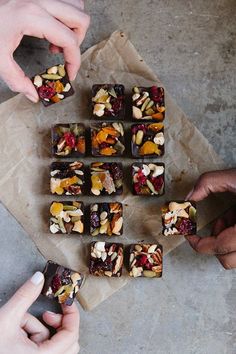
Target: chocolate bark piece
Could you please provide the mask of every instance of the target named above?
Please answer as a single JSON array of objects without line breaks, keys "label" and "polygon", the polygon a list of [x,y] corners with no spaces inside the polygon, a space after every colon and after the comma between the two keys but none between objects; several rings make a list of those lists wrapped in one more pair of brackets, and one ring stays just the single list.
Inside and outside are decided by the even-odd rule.
[{"label": "chocolate bark piece", "polygon": [[81,157],[85,156],[86,151],[85,130],[85,126],[80,123],[71,123],[69,124],[58,124],[52,127],[52,154],[57,157],[61,158],[62,157]]},{"label": "chocolate bark piece", "polygon": [[164,134],[164,127],[163,123],[145,123],[141,124],[136,124],[132,125],[131,129],[132,137],[131,146],[132,156],[137,158],[154,157],[158,157],[164,155],[164,141],[165,143]]},{"label": "chocolate bark piece", "polygon": [[133,88],[132,101],[133,120],[153,121],[157,121],[159,122],[164,120],[165,116],[165,109],[164,88],[155,86],[149,87],[137,87],[137,86]]},{"label": "chocolate bark piece", "polygon": [[63,195],[63,194],[68,195],[79,195],[84,194],[84,165],[81,161],[69,162],[63,162],[52,162],[50,169],[50,190],[52,194]]},{"label": "chocolate bark piece", "polygon": [[124,133],[124,129],[123,124],[116,122],[112,123],[99,123],[91,125],[91,135],[92,155],[96,157],[103,156],[122,156],[125,150]]},{"label": "chocolate bark piece", "polygon": [[90,274],[97,276],[119,277],[122,275],[123,259],[123,245],[119,243],[96,242],[92,242],[91,245],[90,266],[89,268]]},{"label": "chocolate bark piece", "polygon": [[102,162],[93,162],[90,167],[91,189],[91,194],[96,196],[103,195],[118,195],[122,194],[123,190],[123,168],[121,163],[109,162],[108,163]]},{"label": "chocolate bark piece", "polygon": [[162,276],[163,254],[163,250],[161,244],[134,244],[130,246],[129,270],[129,275],[132,277],[141,277],[154,278],[158,278]]},{"label": "chocolate bark piece", "polygon": [[112,236],[118,236],[122,235],[123,231],[123,207],[121,203],[117,202],[112,202],[110,203],[96,203],[90,205],[90,234],[93,236],[103,235]]},{"label": "chocolate bark piece", "polygon": [[53,234],[83,234],[84,230],[84,205],[82,202],[74,201],[64,201],[58,202],[54,201],[51,205],[50,210],[50,232]]},{"label": "chocolate bark piece", "polygon": [[143,196],[160,196],[164,194],[165,183],[164,181],[165,169],[165,165],[162,163],[134,163],[132,166],[132,176],[133,194]]},{"label": "chocolate bark piece", "polygon": [[82,285],[83,279],[83,275],[78,272],[72,270],[58,264],[50,260],[47,263],[43,272],[45,277],[45,281],[43,289],[42,294],[51,299],[55,299],[60,304],[64,304],[70,306],[73,302],[75,297],[79,290]]},{"label": "chocolate bark piece", "polygon": [[97,84],[92,86],[92,101],[93,117],[97,119],[117,119],[121,120],[124,119],[125,109],[125,89],[123,85],[119,84]]},{"label": "chocolate bark piece", "polygon": [[196,204],[191,201],[185,201],[179,202],[173,201],[165,204],[162,208],[162,218],[163,232],[162,232],[164,236],[179,235],[192,235],[196,234],[197,230],[197,226],[196,217],[197,216],[196,209]]},{"label": "chocolate bark piece", "polygon": [[40,99],[44,106],[49,106],[53,104],[61,101],[70,96],[74,95],[74,90],[69,80],[69,78],[64,66],[60,64],[49,68],[44,72],[33,77],[32,81],[38,93]]}]

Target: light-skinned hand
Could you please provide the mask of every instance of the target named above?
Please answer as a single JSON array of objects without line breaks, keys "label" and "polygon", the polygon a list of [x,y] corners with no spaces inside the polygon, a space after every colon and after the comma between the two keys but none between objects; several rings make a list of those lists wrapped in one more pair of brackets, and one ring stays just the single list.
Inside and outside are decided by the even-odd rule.
[{"label": "light-skinned hand", "polygon": [[58,314],[46,311],[43,315],[44,322],[50,326],[56,329],[57,333],[50,338],[49,330],[35,317],[28,312],[29,308],[37,298],[41,292],[44,282],[44,275],[40,272],[36,272],[31,279],[26,282],[13,296],[5,305],[0,308],[0,354],[77,354],[79,351],[79,312],[76,304],[69,306],[62,306],[62,314]]},{"label": "light-skinned hand", "polygon": [[79,0],[67,0],[63,1],[55,0],[0,0],[0,43],[1,49],[0,72],[0,76],[7,84],[12,91],[24,93],[31,101],[38,102],[38,95],[30,79],[26,77],[23,71],[14,60],[13,53],[19,45],[24,35],[47,39],[50,44],[50,48],[53,53],[63,52],[66,66],[70,80],[74,80],[80,66],[80,46],[84,38],[90,22],[89,16],[83,12],[83,1]]},{"label": "light-skinned hand", "polygon": [[[236,206],[229,210],[221,217],[217,219],[212,229],[212,233],[210,236],[202,238],[196,235],[186,236],[186,238],[195,251],[204,254],[215,255],[218,259],[225,269],[229,269],[236,268]],[[201,175],[193,189],[186,198],[186,200],[191,200],[197,202],[207,198],[212,193],[230,192],[234,194],[236,193],[236,169],[209,172]]]}]

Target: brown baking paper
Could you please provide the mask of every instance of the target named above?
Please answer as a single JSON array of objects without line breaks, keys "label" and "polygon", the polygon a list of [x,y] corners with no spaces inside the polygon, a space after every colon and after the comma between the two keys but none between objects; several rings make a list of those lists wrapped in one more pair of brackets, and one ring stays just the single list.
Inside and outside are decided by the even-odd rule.
[{"label": "brown baking paper", "polygon": [[[75,236],[51,235],[48,230],[49,206],[52,200],[74,199],[70,197],[61,198],[50,195],[49,190],[49,166],[52,160],[50,153],[50,127],[56,123],[83,122],[89,127],[90,109],[90,94],[91,86],[95,83],[123,83],[128,93],[133,85],[148,86],[155,84],[163,86],[156,76],[143,61],[131,43],[122,32],[117,31],[106,41],[102,42],[86,51],[83,55],[81,69],[74,85],[76,94],[59,104],[46,108],[40,103],[35,105],[31,103],[20,94],[0,105],[1,126],[0,133],[0,200],[32,238],[40,251],[46,258],[85,273],[86,277],[84,285],[78,297],[81,305],[89,311],[130,281],[126,273],[120,279],[98,278],[88,275],[89,244],[92,238],[88,235],[82,236]],[[161,198],[132,197],[130,190],[130,182],[126,181],[124,196],[117,198],[124,203],[124,236],[111,239],[128,244],[142,240],[149,241],[159,241],[164,247],[165,255],[184,241],[183,237],[174,237],[164,238],[161,234],[161,226],[160,207],[166,200],[183,199],[201,173],[205,171],[222,168],[224,164],[208,142],[187,118],[178,106],[166,91],[166,101],[167,111],[165,123],[166,149],[165,157],[159,160],[166,163],[166,195]],[[206,201],[199,204],[199,229],[202,228],[228,207],[228,202],[213,196]],[[78,198],[87,204],[96,201],[114,200],[114,198],[83,197]],[[124,157],[123,162],[126,167],[126,174],[130,175],[128,168],[133,160]],[[95,159],[86,158],[84,162],[88,164]],[[130,127],[128,121],[125,128]]]}]

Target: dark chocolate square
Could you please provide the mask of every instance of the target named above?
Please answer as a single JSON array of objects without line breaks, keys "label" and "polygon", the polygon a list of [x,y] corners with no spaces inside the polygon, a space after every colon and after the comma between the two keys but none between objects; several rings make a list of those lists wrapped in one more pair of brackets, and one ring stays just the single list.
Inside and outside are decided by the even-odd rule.
[{"label": "dark chocolate square", "polygon": [[132,137],[131,146],[132,156],[137,158],[154,157],[158,157],[164,155],[164,127],[163,123],[144,123],[142,124],[136,124],[132,125],[131,130]]},{"label": "dark chocolate square", "polygon": [[70,306],[73,302],[75,297],[83,283],[83,275],[79,273],[58,264],[52,261],[48,261],[43,272],[45,277],[45,281],[43,289],[42,294],[51,299],[55,299],[58,303],[63,304]]},{"label": "dark chocolate square", "polygon": [[93,162],[90,167],[91,189],[91,194],[96,196],[103,195],[119,195],[123,193],[123,168],[121,163],[109,162]]},{"label": "dark chocolate square", "polygon": [[63,162],[52,162],[50,169],[50,190],[52,194],[63,195],[63,194],[68,195],[79,195],[84,194],[84,165],[81,161],[69,162]]},{"label": "dark chocolate square", "polygon": [[196,213],[196,204],[191,201],[185,201],[179,202],[173,201],[165,204],[162,208],[162,216],[163,234],[164,236],[181,235],[192,235],[196,234],[197,230]]},{"label": "dark chocolate square", "polygon": [[101,156],[107,157],[114,156],[122,156],[125,150],[124,133],[124,129],[123,124],[116,122],[112,123],[99,123],[91,125],[91,134],[92,156],[98,157]]},{"label": "dark chocolate square", "polygon": [[81,157],[85,156],[86,151],[85,130],[85,126],[80,123],[71,123],[69,124],[58,124],[52,127],[52,154],[57,157],[61,158],[66,157]]},{"label": "dark chocolate square", "polygon": [[90,234],[93,236],[103,235],[112,236],[118,236],[122,235],[123,231],[123,207],[121,203],[117,202],[112,202],[110,203],[96,203],[90,205]]},{"label": "dark chocolate square", "polygon": [[117,119],[121,120],[124,119],[125,109],[125,92],[124,94],[125,89],[123,85],[119,84],[97,84],[92,86],[92,102],[93,116],[94,118],[103,120],[106,119]]},{"label": "dark chocolate square", "polygon": [[162,276],[163,256],[163,250],[161,244],[134,244],[130,247],[129,270],[129,275],[132,277],[141,277],[154,278],[158,278]]},{"label": "dark chocolate square", "polygon": [[90,266],[89,268],[90,274],[97,276],[119,277],[122,275],[123,259],[123,245],[119,243],[96,242],[92,242],[91,245]]},{"label": "dark chocolate square", "polygon": [[132,100],[133,120],[151,121],[155,121],[159,122],[164,120],[165,116],[165,110],[164,89],[161,87],[154,86],[150,87],[134,87],[133,89]]},{"label": "dark chocolate square", "polygon": [[50,212],[50,232],[53,234],[83,234],[84,230],[84,206],[82,202],[74,201],[61,201],[57,202],[55,201],[51,203]]},{"label": "dark chocolate square", "polygon": [[143,196],[160,196],[164,194],[165,188],[165,165],[162,163],[134,163],[132,166],[132,178],[133,194]]},{"label": "dark chocolate square", "polygon": [[55,103],[63,101],[66,98],[73,95],[74,91],[69,79],[68,75],[65,69],[64,65],[59,64],[49,68],[44,72],[40,74],[36,75],[31,79],[38,93],[40,99],[45,106],[49,106]]}]

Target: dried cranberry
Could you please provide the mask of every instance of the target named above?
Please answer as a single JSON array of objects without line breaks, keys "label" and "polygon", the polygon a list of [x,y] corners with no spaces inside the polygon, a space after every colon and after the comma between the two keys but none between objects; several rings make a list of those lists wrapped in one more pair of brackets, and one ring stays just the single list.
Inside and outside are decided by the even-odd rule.
[{"label": "dried cranberry", "polygon": [[62,284],[61,285],[61,280],[59,276],[59,275],[56,274],[53,278],[51,284],[51,286],[53,293],[56,293],[61,286]]},{"label": "dried cranberry", "polygon": [[122,99],[122,97],[118,97],[112,104],[112,108],[115,114],[118,114],[122,108],[123,104]]},{"label": "dried cranberry", "polygon": [[67,146],[71,147],[69,148],[74,148],[76,144],[76,140],[74,134],[70,132],[65,132],[64,134],[64,138],[66,141]]},{"label": "dried cranberry", "polygon": [[157,192],[160,191],[161,187],[162,188],[164,181],[163,177],[161,176],[157,177],[153,177],[150,179],[154,187]]},{"label": "dried cranberry", "polygon": [[147,262],[147,256],[145,255],[141,255],[139,259],[136,261],[138,262],[138,266],[144,266]]},{"label": "dried cranberry", "polygon": [[101,149],[106,148],[110,146],[110,144],[103,142],[100,144],[100,147]]},{"label": "dried cranberry", "polygon": [[136,134],[139,130],[142,130],[145,135],[146,131],[147,130],[145,125],[143,124],[139,124],[137,125],[132,126],[132,134]]},{"label": "dried cranberry", "polygon": [[147,260],[147,263],[145,263],[145,269],[150,270],[152,270],[153,265],[149,262]]},{"label": "dried cranberry", "polygon": [[141,192],[141,187],[139,183],[134,183],[134,189],[136,193],[136,194],[140,194]]},{"label": "dried cranberry", "polygon": [[96,212],[92,212],[90,217],[91,225],[93,228],[96,228],[100,226],[100,220],[98,214]]},{"label": "dried cranberry", "polygon": [[186,219],[183,218],[178,226],[177,224],[176,227],[181,235],[187,235],[194,234],[195,232],[195,225],[190,221],[192,220]]},{"label": "dried cranberry", "polygon": [[56,93],[56,92],[53,87],[50,87],[46,85],[41,85],[43,86],[39,87],[38,92],[40,98],[45,99],[45,98],[47,99],[51,99]]},{"label": "dried cranberry", "polygon": [[112,163],[110,169],[112,175],[115,180],[118,180],[123,178],[123,173],[120,167],[117,163]]}]

